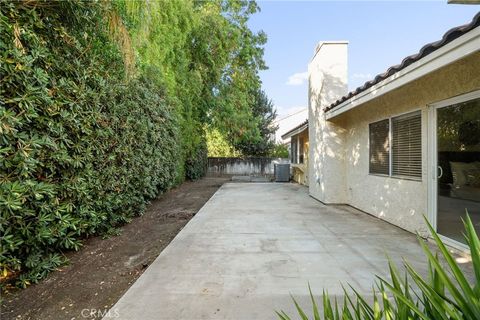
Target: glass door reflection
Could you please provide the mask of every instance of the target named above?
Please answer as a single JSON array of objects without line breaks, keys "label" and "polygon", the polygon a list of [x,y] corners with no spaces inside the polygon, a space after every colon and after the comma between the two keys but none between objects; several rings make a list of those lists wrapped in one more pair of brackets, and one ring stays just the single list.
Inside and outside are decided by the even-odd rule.
[{"label": "glass door reflection", "polygon": [[475,226],[477,233],[480,233],[480,98],[469,101],[437,109],[437,167],[438,171],[437,200],[437,231],[442,235],[462,243],[466,243],[463,235],[464,231],[462,220],[468,212]]}]

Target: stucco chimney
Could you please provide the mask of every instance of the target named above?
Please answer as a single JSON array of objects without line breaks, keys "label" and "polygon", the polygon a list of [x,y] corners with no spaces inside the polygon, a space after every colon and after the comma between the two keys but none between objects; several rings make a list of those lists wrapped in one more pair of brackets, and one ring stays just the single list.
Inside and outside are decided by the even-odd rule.
[{"label": "stucco chimney", "polygon": [[313,57],[308,67],[309,79],[309,94],[311,99],[314,94],[316,98],[320,97],[320,101],[312,101],[318,107],[325,107],[336,101],[339,98],[347,93],[348,87],[347,81],[348,45],[348,41],[324,41],[318,43],[315,49]]},{"label": "stucco chimney", "polygon": [[309,191],[312,196],[325,203],[347,203],[345,177],[345,156],[344,147],[345,131],[339,126],[325,119],[324,108],[346,94],[348,89],[347,82],[347,55],[348,41],[325,41],[319,43],[315,49],[314,55],[308,67],[309,85],[309,139],[310,143],[309,166]]}]

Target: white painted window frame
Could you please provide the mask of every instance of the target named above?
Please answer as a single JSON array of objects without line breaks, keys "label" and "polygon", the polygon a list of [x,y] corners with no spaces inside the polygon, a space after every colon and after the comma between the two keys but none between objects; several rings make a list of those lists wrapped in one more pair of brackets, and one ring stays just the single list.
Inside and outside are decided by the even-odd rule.
[{"label": "white painted window frame", "polygon": [[[393,139],[392,134],[392,119],[413,113],[419,113],[421,118],[421,126],[422,126],[421,130],[423,130],[423,121],[422,108],[419,107],[405,112],[393,115],[368,123],[368,131],[369,129],[368,135],[369,157],[369,163],[370,161],[370,124],[386,120],[389,119],[389,132],[388,136],[389,140],[389,173],[387,174],[372,173],[368,173],[369,175],[381,177],[385,177],[397,179],[414,181],[418,182],[422,182],[422,175],[419,177],[402,176],[398,175],[392,175],[393,170],[393,166],[392,161],[393,160],[392,143]],[[422,138],[422,152],[424,143]],[[422,164],[423,162],[423,151],[422,153]]]}]

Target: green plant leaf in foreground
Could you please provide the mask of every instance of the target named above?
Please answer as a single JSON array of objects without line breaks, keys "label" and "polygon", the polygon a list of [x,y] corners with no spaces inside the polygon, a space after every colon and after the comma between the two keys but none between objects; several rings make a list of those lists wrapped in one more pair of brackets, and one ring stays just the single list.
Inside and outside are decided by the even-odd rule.
[{"label": "green plant leaf in foreground", "polygon": [[[404,262],[405,274],[403,280],[393,262],[389,258],[389,268],[390,280],[377,276],[376,290],[373,290],[373,298],[371,302],[352,286],[350,294],[344,287],[344,294],[343,307],[339,306],[337,300],[331,298],[325,289],[322,296],[323,319],[328,320],[418,320],[476,320],[480,319],[480,241],[468,213],[462,223],[464,223],[466,241],[470,251],[475,278],[473,285],[468,279],[438,235],[426,219],[425,220],[430,231],[438,252],[434,253],[420,236],[418,239],[428,261],[429,273],[425,278],[406,261]],[[314,320],[319,319],[320,311],[309,284],[308,288],[313,308]],[[294,299],[295,306],[302,319],[308,319],[296,300]],[[275,312],[283,320],[291,318],[284,312]]]}]

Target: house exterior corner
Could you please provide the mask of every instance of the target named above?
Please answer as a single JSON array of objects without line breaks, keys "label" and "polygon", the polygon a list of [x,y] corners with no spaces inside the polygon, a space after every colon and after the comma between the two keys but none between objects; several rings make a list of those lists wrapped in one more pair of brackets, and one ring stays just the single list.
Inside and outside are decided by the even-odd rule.
[{"label": "house exterior corner", "polygon": [[[480,136],[480,28],[477,16],[462,36],[449,42],[429,56],[413,57],[417,59],[399,70],[390,69],[377,81],[346,95],[346,46],[322,46],[309,65],[309,123],[310,147],[309,188],[311,196],[325,203],[345,203],[411,232],[429,236],[424,217],[439,231],[455,242],[462,243],[460,237],[441,230],[442,224],[449,224],[449,228],[460,221],[461,211],[455,216],[451,208],[464,206],[480,219],[480,185],[472,184],[459,185],[455,180],[454,166],[463,166],[472,172],[480,165],[480,139],[471,138],[469,143],[464,143],[467,138],[460,138],[462,127],[469,126],[472,134]],[[452,126],[447,142],[441,137],[440,106],[450,106]]]}]

